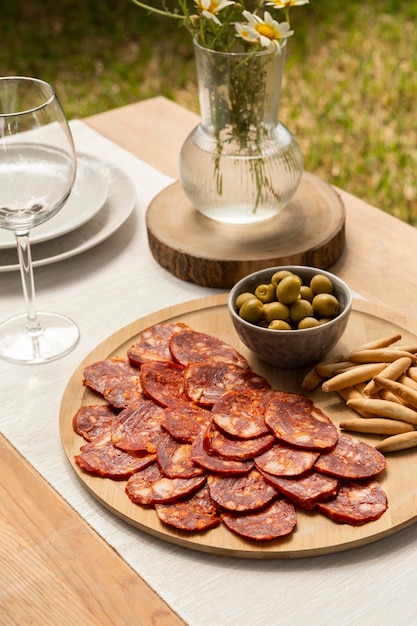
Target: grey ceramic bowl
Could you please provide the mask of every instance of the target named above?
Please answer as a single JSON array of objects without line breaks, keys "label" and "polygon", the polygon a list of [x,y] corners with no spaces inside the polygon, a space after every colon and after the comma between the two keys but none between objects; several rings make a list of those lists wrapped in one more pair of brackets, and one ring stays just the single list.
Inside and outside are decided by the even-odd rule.
[{"label": "grey ceramic bowl", "polygon": [[[352,305],[352,295],[348,285],[335,275],[323,270],[306,266],[280,266],[257,271],[245,277],[235,284],[229,295],[228,304],[229,311],[236,331],[243,343],[261,360],[276,367],[285,368],[300,368],[319,362],[334,347],[345,331]],[[318,273],[326,275],[331,279],[334,289],[334,294],[340,302],[341,310],[337,317],[319,326],[300,330],[273,330],[252,324],[239,317],[235,304],[238,295],[245,292],[253,292],[258,285],[269,283],[273,274],[280,270],[289,270],[302,278],[304,284],[308,283],[312,276]]]}]

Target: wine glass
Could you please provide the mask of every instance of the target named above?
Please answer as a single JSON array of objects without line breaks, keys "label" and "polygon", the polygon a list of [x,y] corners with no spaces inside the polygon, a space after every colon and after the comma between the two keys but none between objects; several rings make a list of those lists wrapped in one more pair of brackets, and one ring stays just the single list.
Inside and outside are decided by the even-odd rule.
[{"label": "wine glass", "polygon": [[65,355],[75,346],[79,338],[79,328],[67,317],[53,313],[37,313],[35,303],[35,294],[29,235],[31,229],[53,217],[64,205],[70,194],[76,174],[76,155],[72,137],[66,118],[52,86],[36,77],[0,77],[0,227],[13,231],[16,237],[18,256],[27,314],[18,315],[0,323],[0,357],[15,363],[44,363]]}]

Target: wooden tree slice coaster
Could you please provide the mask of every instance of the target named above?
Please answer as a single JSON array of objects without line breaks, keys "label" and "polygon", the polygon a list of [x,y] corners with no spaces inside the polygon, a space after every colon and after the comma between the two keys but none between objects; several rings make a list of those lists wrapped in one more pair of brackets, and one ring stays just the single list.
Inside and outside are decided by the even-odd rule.
[{"label": "wooden tree slice coaster", "polygon": [[263,268],[287,264],[308,265],[324,269],[334,264],[343,252],[345,241],[345,209],[341,199],[332,186],[312,174],[304,172],[299,188],[289,205],[275,217],[260,223],[249,225],[222,224],[206,217],[196,211],[186,196],[180,183],[176,182],[160,193],[147,208],[146,221],[150,249],[157,262],[178,278],[208,287],[229,289],[243,276]]}]

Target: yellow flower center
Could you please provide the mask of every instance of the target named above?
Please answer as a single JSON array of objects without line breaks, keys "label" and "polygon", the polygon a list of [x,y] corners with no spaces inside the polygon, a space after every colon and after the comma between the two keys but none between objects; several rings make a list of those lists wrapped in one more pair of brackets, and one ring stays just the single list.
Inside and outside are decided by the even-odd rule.
[{"label": "yellow flower center", "polygon": [[277,38],[277,34],[274,28],[269,25],[265,23],[264,23],[257,25],[256,29],[262,37],[263,36],[264,36],[271,40],[273,40]]}]

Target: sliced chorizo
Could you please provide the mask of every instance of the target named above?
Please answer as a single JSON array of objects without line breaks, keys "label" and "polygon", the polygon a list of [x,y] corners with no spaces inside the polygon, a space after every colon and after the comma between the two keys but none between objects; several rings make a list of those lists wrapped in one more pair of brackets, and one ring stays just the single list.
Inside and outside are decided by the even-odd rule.
[{"label": "sliced chorizo", "polygon": [[203,486],[206,481],[206,477],[202,476],[190,478],[172,478],[164,477],[156,463],[154,463],[143,470],[135,473],[128,479],[125,489],[126,493],[133,503],[147,505],[154,505],[158,503],[174,503],[192,494]]},{"label": "sliced chorizo", "polygon": [[122,411],[112,425],[111,430],[112,441],[115,446],[126,451],[133,451],[137,453],[152,453],[156,452],[160,439],[164,432],[162,428],[162,423],[165,416],[163,408],[150,400],[143,400],[141,406],[133,409],[129,408]]},{"label": "sliced chorizo", "polygon": [[233,389],[245,389],[249,388],[262,389],[269,389],[269,384],[265,378],[249,370],[244,369],[232,363],[223,363],[209,362],[207,363],[192,363],[187,366],[184,377],[185,381],[185,390],[190,400],[205,407],[212,407],[224,393]]},{"label": "sliced chorizo", "polygon": [[279,391],[275,391],[266,409],[265,416],[265,421],[277,438],[288,444],[306,449],[319,450],[326,450],[332,448],[338,440],[338,433],[336,427],[327,415],[317,407],[316,408],[310,398],[297,394]]},{"label": "sliced chorizo", "polygon": [[117,415],[117,413],[111,406],[103,404],[104,405],[85,405],[79,408],[73,417],[72,424],[74,431],[81,436],[87,441],[90,441],[96,437],[101,435],[109,431],[111,426]]},{"label": "sliced chorizo", "polygon": [[192,442],[201,429],[207,427],[211,419],[211,412],[203,408],[188,402],[180,401],[165,408],[165,418],[163,422],[164,427],[175,439],[186,442]]},{"label": "sliced chorizo", "polygon": [[271,485],[267,483],[257,469],[253,469],[250,473],[240,477],[236,477],[216,476],[210,475],[207,482],[211,497],[218,505],[225,509],[238,512],[258,510],[274,499],[277,495],[276,489]]},{"label": "sliced chorizo", "polygon": [[317,503],[317,509],[335,522],[349,524],[353,526],[359,526],[372,521],[379,519],[388,507],[388,503],[386,495],[380,484],[375,480],[371,480],[363,483],[350,482],[341,486],[336,497],[322,503]]},{"label": "sliced chorizo", "polygon": [[124,479],[130,476],[135,472],[140,470],[155,462],[156,455],[150,453],[146,455],[138,456],[132,453],[123,451],[113,445],[110,432],[108,432],[94,439],[90,442],[81,447],[79,454],[75,456],[75,460],[79,467],[88,472],[104,477],[115,479]]},{"label": "sliced chorizo", "polygon": [[367,479],[375,476],[385,469],[386,465],[386,460],[383,454],[370,445],[356,438],[345,435],[341,435],[335,447],[330,451],[320,454],[314,466],[316,470],[341,479],[352,480]]},{"label": "sliced chorizo", "polygon": [[191,456],[194,462],[210,472],[219,473],[230,475],[243,475],[248,473],[255,466],[252,460],[237,461],[222,458],[216,455],[209,454],[204,447],[204,431],[201,431],[195,438],[191,446]]},{"label": "sliced chorizo", "polygon": [[189,328],[186,324],[179,322],[174,323],[158,323],[142,331],[137,342],[130,347],[127,352],[127,356],[132,364],[139,366],[143,363],[151,361],[171,361],[172,357],[169,347],[170,337],[177,332]]},{"label": "sliced chorizo", "polygon": [[294,529],[296,525],[296,514],[294,506],[282,498],[274,501],[259,511],[242,513],[237,513],[223,510],[220,515],[225,525],[233,532],[247,539],[258,541],[268,541],[289,535]]},{"label": "sliced chorizo", "polygon": [[255,463],[258,468],[263,471],[278,476],[298,476],[303,474],[312,468],[320,453],[314,451],[297,449],[280,443],[276,443],[268,450],[255,458]]},{"label": "sliced chorizo", "polygon": [[251,459],[261,454],[272,447],[275,441],[275,437],[271,432],[252,439],[238,439],[227,434],[220,430],[212,419],[205,431],[203,441],[204,446],[208,453],[214,454],[226,459],[237,460],[244,460]]},{"label": "sliced chorizo", "polygon": [[200,466],[195,464],[191,456],[191,444],[178,442],[166,432],[159,441],[157,452],[157,461],[160,469],[164,476],[171,478],[188,478],[201,475],[206,471]]},{"label": "sliced chorizo", "polygon": [[301,508],[309,510],[314,508],[317,503],[327,500],[332,497],[336,496],[339,488],[339,481],[336,479],[317,472],[310,472],[305,475],[293,478],[277,476],[263,472],[262,473],[266,481],[276,488],[279,492]]},{"label": "sliced chorizo", "polygon": [[258,389],[248,388],[246,389],[234,390],[224,393],[212,408],[213,420],[221,429],[230,435],[243,439],[252,438],[271,432],[265,422],[265,411],[271,397],[273,391],[266,389]]},{"label": "sliced chorizo", "polygon": [[162,362],[155,361],[142,364],[140,370],[140,379],[145,395],[164,407],[175,404],[179,401],[183,401],[188,400],[184,388],[184,368],[181,366],[172,362]]},{"label": "sliced chorizo", "polygon": [[155,504],[155,510],[160,520],[165,524],[176,528],[180,530],[191,532],[200,531],[204,531],[217,526],[222,522],[214,503],[210,496],[207,485],[204,485],[201,489],[188,498],[173,504]]},{"label": "sliced chorizo", "polygon": [[222,340],[211,335],[191,329],[185,329],[173,334],[169,344],[171,353],[175,361],[185,366],[194,362],[207,362],[208,360],[221,363],[232,363],[240,367],[245,368],[249,367],[247,359],[234,348]]}]

